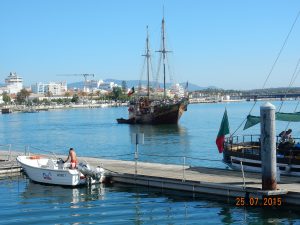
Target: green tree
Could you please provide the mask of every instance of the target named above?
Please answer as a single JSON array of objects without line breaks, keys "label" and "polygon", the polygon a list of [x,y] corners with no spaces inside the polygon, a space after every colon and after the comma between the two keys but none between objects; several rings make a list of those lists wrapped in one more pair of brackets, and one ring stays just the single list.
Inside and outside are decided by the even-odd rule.
[{"label": "green tree", "polygon": [[39,105],[40,104],[40,100],[38,98],[34,98],[32,101],[34,104]]},{"label": "green tree", "polygon": [[7,92],[4,92],[2,96],[3,98],[4,103],[7,104],[11,102],[11,99]]},{"label": "green tree", "polygon": [[43,104],[46,105],[50,105],[50,101],[47,99],[45,97],[42,101]]},{"label": "green tree", "polygon": [[76,94],[74,94],[72,100],[71,98],[71,102],[76,103],[80,102],[79,101],[79,96]]},{"label": "green tree", "polygon": [[18,104],[21,104],[26,103],[27,100],[30,94],[30,92],[25,89],[21,89],[21,91],[17,93],[17,97],[16,100]]},{"label": "green tree", "polygon": [[114,87],[113,86],[112,97],[114,100],[118,100],[122,94],[122,89],[119,87]]}]

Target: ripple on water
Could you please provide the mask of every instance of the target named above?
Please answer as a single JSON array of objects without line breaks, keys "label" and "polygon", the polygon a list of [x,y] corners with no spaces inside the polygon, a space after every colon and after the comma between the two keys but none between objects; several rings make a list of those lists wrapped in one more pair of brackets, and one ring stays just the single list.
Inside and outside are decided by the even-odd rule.
[{"label": "ripple on water", "polygon": [[5,224],[90,224],[190,224],[230,224],[253,223],[273,223],[286,224],[287,222],[300,223],[299,216],[299,208],[280,209],[244,208],[234,207],[234,201],[229,202],[225,199],[221,199],[215,196],[199,195],[195,198],[189,193],[164,190],[153,188],[149,188],[138,186],[131,186],[118,184],[110,185],[94,185],[90,187],[72,188],[66,188],[58,186],[50,186],[38,184],[29,181],[26,177],[21,176],[14,179],[8,180],[0,180],[0,192],[4,193],[0,202],[0,223]]}]

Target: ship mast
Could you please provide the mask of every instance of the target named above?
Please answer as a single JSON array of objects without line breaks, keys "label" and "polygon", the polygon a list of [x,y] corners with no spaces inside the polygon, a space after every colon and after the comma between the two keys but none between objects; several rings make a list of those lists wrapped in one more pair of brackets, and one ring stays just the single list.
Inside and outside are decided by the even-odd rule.
[{"label": "ship mast", "polygon": [[145,28],[147,28],[147,32],[146,45],[146,53],[145,55],[141,55],[146,57],[147,67],[147,95],[149,100],[150,96],[150,74],[149,67],[151,54],[150,56],[149,41],[149,39],[148,26]]},{"label": "ship mast", "polygon": [[164,13],[164,9],[163,11],[162,28],[161,32],[162,42],[161,50],[157,51],[158,52],[162,53],[163,59],[163,74],[164,90],[164,100],[166,97],[166,59],[167,53],[171,52],[172,51],[168,51],[166,50],[165,39],[165,26]]}]

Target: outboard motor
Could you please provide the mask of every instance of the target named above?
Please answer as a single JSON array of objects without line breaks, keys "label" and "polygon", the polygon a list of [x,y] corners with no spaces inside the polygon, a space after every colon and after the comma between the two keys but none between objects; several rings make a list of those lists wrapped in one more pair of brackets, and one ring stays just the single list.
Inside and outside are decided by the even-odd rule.
[{"label": "outboard motor", "polygon": [[80,172],[86,176],[93,178],[95,180],[99,181],[103,175],[104,173],[104,169],[99,167],[95,168],[90,167],[88,164],[84,163],[79,163],[77,167],[77,168]]}]

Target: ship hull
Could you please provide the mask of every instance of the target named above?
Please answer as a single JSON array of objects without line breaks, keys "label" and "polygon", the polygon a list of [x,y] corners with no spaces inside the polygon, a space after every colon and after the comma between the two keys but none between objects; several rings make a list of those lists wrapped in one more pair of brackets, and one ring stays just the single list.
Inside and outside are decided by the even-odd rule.
[{"label": "ship hull", "polygon": [[134,112],[130,114],[129,119],[122,119],[124,118],[117,119],[118,124],[119,123],[136,124],[177,124],[179,120],[184,112],[185,111],[187,111],[187,106],[188,102],[187,100],[183,100],[181,101],[176,103],[160,104],[156,105],[151,108],[139,108],[137,111],[137,106],[140,104],[136,104],[133,108]]},{"label": "ship hull", "polygon": [[177,104],[165,105],[159,105],[154,107],[154,112],[144,113],[142,111],[140,115],[136,115],[136,119],[135,119],[137,124],[177,124],[184,111],[186,110],[186,104],[182,103],[175,103]]}]

